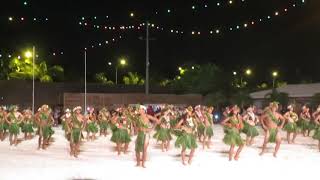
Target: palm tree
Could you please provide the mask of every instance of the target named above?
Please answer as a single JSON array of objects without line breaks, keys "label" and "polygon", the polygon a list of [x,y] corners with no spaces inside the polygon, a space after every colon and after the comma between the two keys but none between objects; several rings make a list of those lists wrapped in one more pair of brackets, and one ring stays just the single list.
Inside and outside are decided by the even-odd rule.
[{"label": "palm tree", "polygon": [[[51,82],[55,79],[56,80],[60,79],[61,80],[63,79],[63,75],[64,71],[62,67],[57,65],[48,68],[46,63],[47,62],[43,61],[39,63],[40,64],[35,63],[34,68],[34,73],[35,79],[41,80],[39,81],[42,82]],[[21,79],[25,80],[34,78],[33,77],[33,65],[32,60],[28,59],[21,60],[17,59],[12,59],[9,64],[9,68],[11,72],[9,74],[9,78],[16,79]]]},{"label": "palm tree", "polygon": [[267,104],[268,103],[276,101],[280,103],[281,105],[286,106],[288,105],[289,101],[289,97],[288,93],[280,92],[279,92],[275,89],[273,89],[272,92],[269,93],[265,95],[265,99],[267,100]]},{"label": "palm tree", "polygon": [[240,90],[240,88],[236,93],[231,96],[231,102],[238,105],[243,109],[245,105],[249,105],[252,104],[253,101],[248,92],[244,90]]},{"label": "palm tree", "polygon": [[129,72],[128,75],[123,77],[124,84],[127,85],[143,85],[145,81],[144,80],[141,76],[139,76],[137,72],[131,73],[133,72]]},{"label": "palm tree", "polygon": [[99,73],[95,74],[95,79],[96,81],[105,85],[113,85],[114,83],[110,80],[108,80],[108,79],[105,74],[106,73]]}]

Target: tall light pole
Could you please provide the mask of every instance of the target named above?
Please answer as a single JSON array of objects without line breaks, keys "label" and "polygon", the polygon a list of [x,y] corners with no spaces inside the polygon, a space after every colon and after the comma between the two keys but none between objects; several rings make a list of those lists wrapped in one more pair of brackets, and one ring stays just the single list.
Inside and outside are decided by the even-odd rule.
[{"label": "tall light pole", "polygon": [[84,85],[85,83],[84,87],[85,85],[84,90],[84,112],[86,116],[87,112],[87,54],[86,49],[84,53],[84,58],[85,62],[84,63],[85,73],[84,77],[85,81]]},{"label": "tall light pole", "polygon": [[273,71],[272,73],[273,81],[273,90],[275,87],[275,83],[276,79],[278,76],[278,72],[277,71]]},{"label": "tall light pole", "polygon": [[148,95],[149,95],[149,24],[150,23],[146,22],[146,77],[145,90],[145,94]]},{"label": "tall light pole", "polygon": [[120,62],[116,64],[116,84],[118,84],[118,66],[120,65],[121,66],[125,66],[127,63],[128,62],[124,59],[120,59]]}]

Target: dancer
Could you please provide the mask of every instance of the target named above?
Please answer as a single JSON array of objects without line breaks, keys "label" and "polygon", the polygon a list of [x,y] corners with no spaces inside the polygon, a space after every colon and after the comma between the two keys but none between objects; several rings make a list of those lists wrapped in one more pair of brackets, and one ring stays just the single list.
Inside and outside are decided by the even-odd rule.
[{"label": "dancer", "polygon": [[71,135],[71,130],[68,125],[71,123],[72,119],[72,117],[71,110],[67,108],[65,111],[65,114],[60,118],[62,123],[62,128],[65,132],[65,136],[68,141],[70,141]]},{"label": "dancer", "polygon": [[23,120],[23,115],[19,112],[18,111],[18,106],[15,105],[10,108],[10,112],[7,115],[6,120],[9,126],[9,137],[10,145],[14,145],[17,146],[18,142],[17,136],[19,135],[20,131],[20,124]]},{"label": "dancer", "polygon": [[5,107],[1,106],[0,107],[0,140],[2,141],[4,140],[6,135],[6,131],[8,128],[8,124],[6,120],[7,114],[6,109],[5,111]]},{"label": "dancer", "polygon": [[208,149],[210,149],[211,139],[214,134],[213,131],[213,113],[212,115],[214,108],[215,107],[210,107],[206,109],[205,106],[203,110],[203,111],[205,115],[205,130],[203,144],[203,149],[205,149],[205,145]]},{"label": "dancer", "polygon": [[[128,150],[129,144],[131,141],[131,139],[129,133],[129,128],[130,124],[127,120],[127,117],[124,116],[119,114],[117,114],[112,118],[111,122],[114,126],[115,128],[112,135],[111,140],[112,142],[116,143],[116,148],[119,156],[121,154],[121,150],[123,149],[123,153],[126,154]],[[124,148],[123,146],[124,144]]]},{"label": "dancer", "polygon": [[54,120],[51,114],[51,110],[48,105],[42,105],[38,112],[35,116],[36,121],[38,125],[39,130],[38,149],[40,149],[41,148],[45,150],[49,144],[51,136],[55,133],[54,132],[52,128],[52,126],[54,122]]},{"label": "dancer", "polygon": [[318,105],[317,110],[316,108],[315,112],[312,113],[312,118],[309,128],[310,129],[309,132],[313,130],[315,130],[315,132],[318,127],[317,122],[316,124],[315,120],[318,116],[319,114],[320,116],[320,105]]},{"label": "dancer", "polygon": [[147,156],[147,151],[149,143],[150,136],[150,132],[154,129],[154,126],[150,123],[152,122],[156,122],[154,123],[158,124],[160,123],[158,119],[150,115],[146,114],[147,107],[140,105],[139,108],[139,113],[136,120],[137,121],[136,123],[138,134],[135,145],[136,157],[136,162],[137,162],[136,166],[143,166],[141,167],[145,168],[145,163]]},{"label": "dancer", "polygon": [[[297,134],[298,131],[296,122],[299,120],[298,116],[294,111],[293,105],[289,105],[287,108],[288,110],[289,111],[284,114],[284,118],[285,118],[287,123],[286,124],[284,127],[284,130],[287,131],[287,138],[288,144],[295,143],[295,141]],[[291,134],[293,134],[292,140],[291,138]]]},{"label": "dancer", "polygon": [[300,118],[298,122],[297,123],[298,126],[301,130],[304,137],[309,136],[310,132],[313,128],[311,123],[311,116],[309,111],[310,111],[309,105],[305,104],[302,108],[302,112],[300,114]]},{"label": "dancer", "polygon": [[[315,115],[314,113],[314,122],[316,125],[315,132],[313,136],[313,139],[318,140],[318,148],[320,153],[320,113],[316,113]],[[319,104],[317,111],[320,112],[320,111],[318,111],[320,107],[320,106]]]},{"label": "dancer", "polygon": [[32,138],[32,134],[34,131],[33,126],[34,122],[34,118],[31,110],[30,109],[26,109],[25,111],[24,109],[23,115],[24,117],[23,122],[22,131],[24,134],[24,136],[25,140],[30,139]]},{"label": "dancer", "polygon": [[153,137],[159,141],[163,142],[162,143],[161,146],[162,152],[167,151],[169,150],[170,142],[172,139],[172,137],[170,131],[170,116],[171,112],[168,110],[166,111],[164,111],[161,116],[162,116],[160,119],[160,123],[156,133],[155,133]]},{"label": "dancer", "polygon": [[243,117],[244,127],[242,131],[243,132],[246,134],[246,144],[247,146],[251,146],[254,142],[254,138],[259,135],[259,133],[256,127],[256,125],[259,121],[258,117],[256,116],[254,112],[254,108],[253,106],[249,106],[246,110],[246,114]]},{"label": "dancer", "polygon": [[205,133],[206,126],[205,125],[205,118],[201,110],[201,106],[199,105],[195,107],[195,113],[196,117],[195,119],[197,122],[197,135],[200,142],[204,143]]},{"label": "dancer", "polygon": [[87,134],[86,138],[88,142],[90,140],[92,141],[96,139],[96,133],[98,133],[98,130],[96,114],[94,113],[94,109],[93,107],[89,107],[87,108],[89,113],[86,118],[87,119],[86,124],[86,130]]},{"label": "dancer", "polygon": [[194,157],[195,149],[197,148],[196,137],[195,133],[197,126],[197,122],[194,116],[193,115],[193,109],[190,105],[186,110],[186,113],[178,123],[175,128],[181,130],[181,134],[177,137],[175,144],[176,147],[178,148],[182,147],[181,153],[182,163],[184,165],[186,165],[186,150],[190,148],[190,152],[188,162],[191,165],[193,157]]},{"label": "dancer", "polygon": [[[240,110],[238,106],[236,105],[232,107],[230,117],[229,117],[224,120],[223,120],[221,124],[225,126],[225,135],[223,139],[224,143],[228,145],[230,145],[229,156],[229,161],[232,161],[232,159],[237,160],[238,160],[241,152],[244,146],[244,143],[240,135],[240,131],[243,127],[243,125],[242,118],[240,114]],[[235,146],[238,146],[235,156],[234,155],[234,150]]]},{"label": "dancer", "polygon": [[270,106],[266,108],[260,120],[262,127],[263,128],[265,132],[265,136],[262,148],[260,155],[264,155],[266,147],[269,142],[272,143],[276,143],[275,150],[273,154],[274,157],[277,157],[277,154],[281,144],[281,137],[279,132],[283,127],[285,122],[285,118],[279,113],[277,111],[279,107],[277,102],[273,102],[268,105]]},{"label": "dancer", "polygon": [[102,135],[107,136],[108,134],[109,121],[110,115],[109,111],[105,108],[102,108],[99,112],[98,116],[98,120],[100,128],[100,136]]},{"label": "dancer", "polygon": [[68,123],[68,127],[70,130],[70,155],[75,157],[77,158],[80,152],[81,135],[81,131],[84,129],[85,115],[84,117],[81,113],[82,109],[80,106],[78,106],[73,109],[72,119],[71,121],[67,121]]}]

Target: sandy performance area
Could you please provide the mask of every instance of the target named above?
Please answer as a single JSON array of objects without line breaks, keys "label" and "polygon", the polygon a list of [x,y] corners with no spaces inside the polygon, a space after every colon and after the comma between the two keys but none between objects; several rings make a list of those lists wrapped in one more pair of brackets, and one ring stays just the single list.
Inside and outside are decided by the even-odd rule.
[{"label": "sandy performance area", "polygon": [[[8,138],[4,141],[0,143],[0,180],[30,179],[35,180],[39,179],[44,180],[75,179],[186,179],[198,179],[202,178],[217,179],[276,179],[283,177],[294,179],[318,179],[319,175],[319,171],[320,153],[317,148],[317,142],[310,137],[303,137],[299,135],[296,140],[296,145],[288,144],[285,140],[286,134],[282,131],[283,143],[276,159],[272,155],[274,144],[269,144],[267,152],[263,157],[259,156],[263,138],[261,129],[260,131],[261,135],[256,139],[255,144],[251,147],[245,147],[238,162],[235,161],[229,162],[227,152],[229,147],[222,142],[224,134],[221,126],[217,125],[214,129],[215,133],[212,146],[210,150],[203,150],[199,143],[194,159],[193,164],[186,166],[182,165],[180,155],[180,149],[173,148],[174,140],[171,144],[171,148],[169,152],[162,152],[159,145],[153,138],[150,142],[148,160],[146,169],[135,167],[134,142],[130,143],[130,152],[125,155],[118,156],[115,150],[115,146],[110,140],[110,135],[107,137],[99,137],[96,141],[90,142],[85,141],[81,147],[81,152],[78,159],[69,156],[69,150],[68,143],[61,128],[55,128],[54,140],[47,150],[37,150],[37,137],[27,141],[23,141],[16,146],[9,146]],[[21,133],[20,140],[23,136]],[[131,139],[135,140],[136,136]]]}]

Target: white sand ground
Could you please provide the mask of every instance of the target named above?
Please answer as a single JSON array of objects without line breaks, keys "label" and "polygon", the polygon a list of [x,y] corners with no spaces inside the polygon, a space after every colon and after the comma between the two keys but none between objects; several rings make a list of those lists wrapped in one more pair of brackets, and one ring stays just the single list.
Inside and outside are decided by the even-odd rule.
[{"label": "white sand ground", "polygon": [[[99,137],[99,139],[93,142],[85,142],[81,148],[82,151],[78,159],[69,156],[68,152],[68,143],[63,135],[63,131],[59,128],[55,128],[54,141],[46,151],[42,150],[37,150],[37,138],[27,141],[22,141],[17,147],[9,146],[8,138],[4,141],[0,143],[0,180],[30,179],[35,180],[40,179],[44,180],[83,179],[190,179],[201,179],[203,178],[216,179],[279,179],[275,177],[284,177],[294,179],[319,179],[319,171],[320,153],[317,149],[317,142],[308,137],[297,136],[296,145],[289,145],[284,139],[277,159],[272,156],[274,144],[270,144],[267,153],[260,158],[259,154],[263,136],[259,136],[253,146],[244,148],[239,161],[228,162],[227,152],[229,147],[222,142],[223,136],[223,131],[221,126],[215,126],[214,130],[215,132],[212,149],[204,151],[200,145],[196,152],[192,165],[184,166],[181,163],[179,154],[180,150],[172,147],[170,151],[163,153],[153,138],[150,143],[148,160],[146,169],[135,167],[134,147],[134,143],[130,143],[130,152],[126,155],[117,156],[114,150],[114,144],[110,142],[110,135],[107,137]],[[285,132],[281,135],[285,138]],[[19,138],[23,139],[22,134]]]}]

